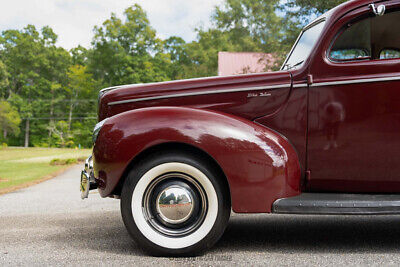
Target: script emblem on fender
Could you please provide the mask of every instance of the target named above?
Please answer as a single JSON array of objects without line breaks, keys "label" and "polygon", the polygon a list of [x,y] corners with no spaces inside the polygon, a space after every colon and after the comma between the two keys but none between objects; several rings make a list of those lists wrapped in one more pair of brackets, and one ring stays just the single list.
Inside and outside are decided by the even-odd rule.
[{"label": "script emblem on fender", "polygon": [[258,97],[267,97],[271,96],[271,93],[265,92],[262,92],[258,93],[248,93],[247,98]]}]

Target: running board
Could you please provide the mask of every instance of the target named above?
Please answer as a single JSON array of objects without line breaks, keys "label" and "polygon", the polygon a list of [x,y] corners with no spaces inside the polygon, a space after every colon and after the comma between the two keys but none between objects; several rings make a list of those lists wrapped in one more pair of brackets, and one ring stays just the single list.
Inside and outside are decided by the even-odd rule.
[{"label": "running board", "polygon": [[288,214],[400,214],[400,195],[355,194],[321,193],[303,193],[298,196],[287,198],[278,199],[273,204],[272,213]]}]

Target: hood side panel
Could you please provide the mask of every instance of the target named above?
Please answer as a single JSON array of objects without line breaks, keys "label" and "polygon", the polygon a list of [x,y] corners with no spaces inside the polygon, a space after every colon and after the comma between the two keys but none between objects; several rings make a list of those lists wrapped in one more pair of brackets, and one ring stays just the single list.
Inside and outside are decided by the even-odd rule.
[{"label": "hood side panel", "polygon": [[288,97],[291,89],[291,75],[287,72],[276,72],[270,73],[242,75],[227,77],[217,77],[150,84],[126,86],[108,92],[100,99],[99,120],[102,120],[120,113],[135,109],[157,106],[175,106],[188,107],[218,111],[242,117],[250,120],[273,113],[277,110],[284,104]]}]

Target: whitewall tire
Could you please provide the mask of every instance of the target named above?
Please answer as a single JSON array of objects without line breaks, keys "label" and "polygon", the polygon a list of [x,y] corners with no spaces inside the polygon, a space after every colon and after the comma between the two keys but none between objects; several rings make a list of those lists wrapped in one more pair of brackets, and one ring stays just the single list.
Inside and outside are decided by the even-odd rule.
[{"label": "whitewall tire", "polygon": [[230,201],[229,192],[225,179],[210,160],[186,153],[165,152],[149,156],[138,163],[136,168],[131,170],[124,184],[121,197],[121,211],[124,222],[130,234],[140,247],[154,255],[176,256],[183,255],[196,255],[210,247],[220,238],[226,227],[230,214]]}]

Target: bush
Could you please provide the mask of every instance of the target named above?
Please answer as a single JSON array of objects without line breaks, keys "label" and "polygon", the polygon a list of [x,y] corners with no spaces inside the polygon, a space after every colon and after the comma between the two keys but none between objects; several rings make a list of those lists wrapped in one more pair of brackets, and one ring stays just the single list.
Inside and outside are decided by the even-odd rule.
[{"label": "bush", "polygon": [[8,147],[7,143],[2,143],[2,148],[7,148]]},{"label": "bush", "polygon": [[74,158],[67,159],[61,160],[63,159],[56,159],[58,158],[54,159],[50,161],[50,165],[54,166],[63,165],[69,165],[78,163],[78,159]]},{"label": "bush", "polygon": [[65,147],[70,148],[74,148],[75,145],[73,141],[71,140],[70,140],[66,142]]},{"label": "bush", "polygon": [[61,162],[61,160],[56,158],[57,159],[53,159],[50,161],[50,165],[62,165]]},{"label": "bush", "polygon": [[66,159],[65,162],[66,165],[75,164],[78,162],[77,159],[72,158],[70,159]]}]

